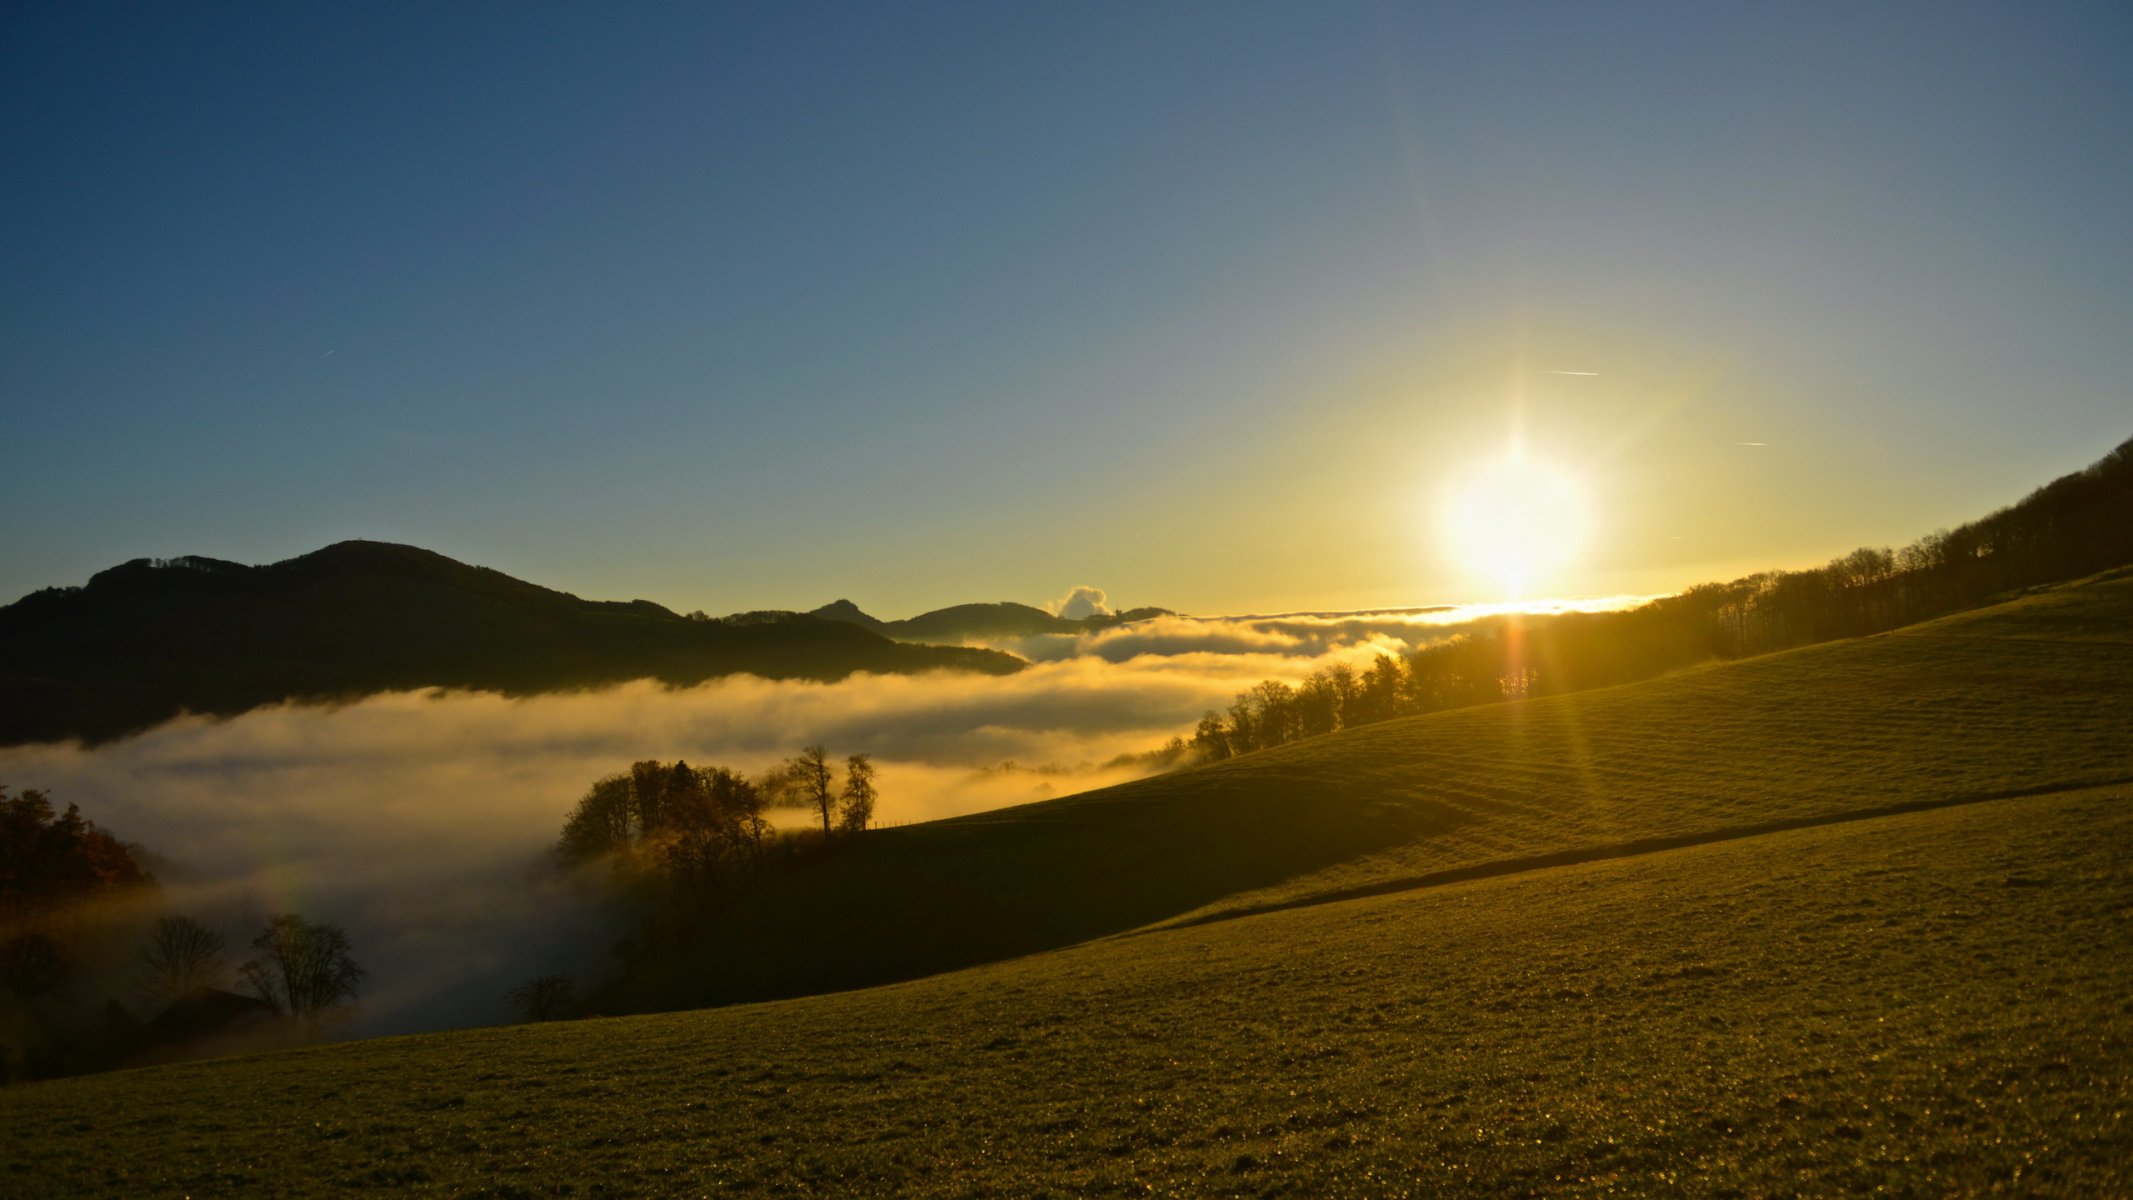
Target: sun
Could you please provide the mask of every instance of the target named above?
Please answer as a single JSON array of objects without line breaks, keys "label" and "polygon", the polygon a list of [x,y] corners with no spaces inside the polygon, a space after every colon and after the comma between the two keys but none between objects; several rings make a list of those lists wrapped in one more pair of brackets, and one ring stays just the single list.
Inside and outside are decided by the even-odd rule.
[{"label": "sun", "polygon": [[1552,465],[1516,450],[1501,460],[1481,466],[1451,486],[1439,509],[1440,533],[1453,561],[1477,582],[1499,590],[1501,600],[1529,599],[1558,584],[1563,571],[1576,560],[1589,532],[1589,508],[1574,478]]}]

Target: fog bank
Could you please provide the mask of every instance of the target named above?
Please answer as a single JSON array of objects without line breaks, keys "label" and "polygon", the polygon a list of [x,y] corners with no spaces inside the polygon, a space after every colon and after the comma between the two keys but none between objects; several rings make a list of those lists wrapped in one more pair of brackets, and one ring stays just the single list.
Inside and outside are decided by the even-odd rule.
[{"label": "fog bank", "polygon": [[566,814],[592,781],[648,757],[762,772],[809,742],[877,759],[884,825],[932,819],[1060,795],[1130,779],[1147,768],[1112,760],[1154,748],[1262,677],[1301,678],[1320,661],[1290,654],[1192,652],[1114,662],[1094,656],[1040,664],[1014,676],[856,676],[833,684],[732,677],[676,690],[645,681],[597,691],[516,698],[487,693],[404,691],[332,707],[283,705],[220,721],[192,717],[92,750],[69,744],[0,749],[0,783],[39,788],[163,859],[166,901],[222,929],[236,964],[267,914],[288,910],[345,927],[370,975],[357,1032],[396,1032],[506,1019],[505,992],[532,975],[559,970],[596,975],[610,940],[586,899],[538,870]]},{"label": "fog bank", "polygon": [[[166,901],[222,929],[237,964],[267,914],[288,911],[343,926],[370,975],[357,1032],[397,1032],[506,1019],[505,992],[533,975],[563,970],[596,977],[616,931],[603,929],[591,899],[543,873],[544,854],[577,799],[595,779],[647,757],[761,773],[808,743],[823,743],[834,757],[867,752],[879,767],[878,822],[890,826],[1023,803],[1125,781],[1151,768],[1123,757],[1152,751],[1263,678],[1296,682],[1322,666],[1400,652],[1452,634],[1487,611],[1470,609],[1217,618],[1168,617],[1067,637],[1022,639],[1002,645],[1039,661],[1016,675],[857,676],[831,683],[730,677],[683,689],[642,682],[593,691],[526,697],[443,691],[389,693],[334,707],[283,705],[220,721],[190,717],[94,750],[71,744],[0,749],[0,783],[39,788],[162,858]],[[1101,601],[1096,589],[1076,589],[1083,602]]]}]

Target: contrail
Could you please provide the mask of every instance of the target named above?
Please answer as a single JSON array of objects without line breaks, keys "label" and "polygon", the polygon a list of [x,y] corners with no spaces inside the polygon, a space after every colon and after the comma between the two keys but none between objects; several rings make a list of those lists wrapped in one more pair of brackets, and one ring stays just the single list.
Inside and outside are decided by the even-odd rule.
[{"label": "contrail", "polygon": [[1758,441],[1742,441],[1734,443],[1739,446],[1754,447],[1765,447],[1769,443]]},{"label": "contrail", "polygon": [[1546,370],[1541,373],[1572,376],[1580,376],[1597,377],[1599,373],[1588,371],[1552,370]]}]

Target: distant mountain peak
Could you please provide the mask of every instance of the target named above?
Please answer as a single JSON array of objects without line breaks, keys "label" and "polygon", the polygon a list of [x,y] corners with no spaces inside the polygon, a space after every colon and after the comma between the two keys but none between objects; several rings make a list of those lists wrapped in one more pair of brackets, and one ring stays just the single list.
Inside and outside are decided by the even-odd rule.
[{"label": "distant mountain peak", "polygon": [[886,623],[866,613],[849,599],[841,598],[805,614],[820,619],[858,625],[876,632],[884,630]]},{"label": "distant mountain peak", "polygon": [[841,598],[811,611],[808,615],[831,619],[862,619],[870,621],[876,620],[861,609],[850,599]]}]

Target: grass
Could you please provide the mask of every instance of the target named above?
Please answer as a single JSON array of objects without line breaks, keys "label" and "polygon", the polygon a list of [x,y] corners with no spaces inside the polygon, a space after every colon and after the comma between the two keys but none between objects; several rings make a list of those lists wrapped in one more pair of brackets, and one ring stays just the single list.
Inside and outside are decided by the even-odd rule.
[{"label": "grass", "polygon": [[1411,1196],[1452,1195],[2124,1194],[2133,1184],[2133,1021],[2132,795],[2110,788],[1860,821],[1131,936],[893,987],[713,1011],[423,1036],[43,1084],[0,1093],[0,1190],[12,1195],[323,1194],[387,1187],[441,1195],[733,1194]]}]

